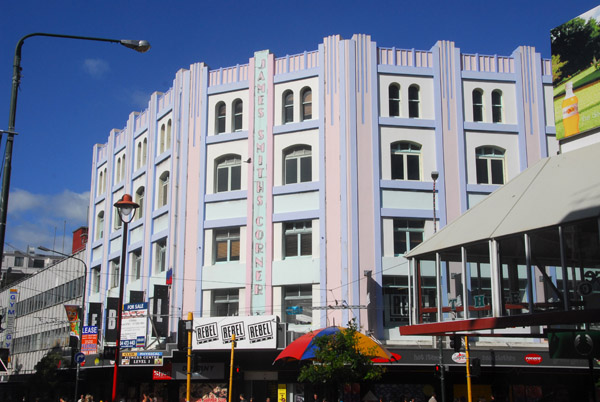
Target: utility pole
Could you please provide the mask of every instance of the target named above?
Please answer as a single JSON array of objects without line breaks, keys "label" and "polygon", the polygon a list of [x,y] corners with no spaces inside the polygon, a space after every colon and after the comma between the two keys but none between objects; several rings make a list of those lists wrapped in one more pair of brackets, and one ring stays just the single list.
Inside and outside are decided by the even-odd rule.
[{"label": "utility pole", "polygon": [[187,336],[187,367],[186,390],[186,402],[190,401],[191,378],[192,364],[192,332],[193,324],[192,326],[193,318],[193,313],[188,311],[188,320],[186,324]]}]

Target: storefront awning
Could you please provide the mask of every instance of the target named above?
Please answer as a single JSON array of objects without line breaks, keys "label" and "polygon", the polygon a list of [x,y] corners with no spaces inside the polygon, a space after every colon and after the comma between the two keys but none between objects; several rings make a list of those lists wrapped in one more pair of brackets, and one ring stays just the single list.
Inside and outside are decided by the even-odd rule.
[{"label": "storefront awning", "polygon": [[498,189],[429,239],[413,249],[405,256],[409,258],[418,258],[443,250],[485,240],[533,230],[540,228],[555,226],[588,218],[600,216],[600,148],[600,143],[541,160]]}]

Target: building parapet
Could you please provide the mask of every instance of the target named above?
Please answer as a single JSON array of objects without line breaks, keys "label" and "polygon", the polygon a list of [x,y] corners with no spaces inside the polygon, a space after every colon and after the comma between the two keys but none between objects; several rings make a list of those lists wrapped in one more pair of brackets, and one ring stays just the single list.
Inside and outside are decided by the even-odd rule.
[{"label": "building parapet", "polygon": [[379,57],[378,64],[389,65],[404,67],[431,68],[433,67],[433,54],[429,51],[423,51],[412,49],[398,49],[394,47],[392,48],[378,48]]}]

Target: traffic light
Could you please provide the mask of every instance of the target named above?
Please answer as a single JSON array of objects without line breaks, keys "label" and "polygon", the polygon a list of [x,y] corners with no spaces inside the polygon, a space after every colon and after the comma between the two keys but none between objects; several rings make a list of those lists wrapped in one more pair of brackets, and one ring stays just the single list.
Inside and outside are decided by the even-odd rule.
[{"label": "traffic light", "polygon": [[462,343],[461,336],[455,334],[450,337],[450,346],[454,351],[455,352],[459,352],[462,346]]},{"label": "traffic light", "polygon": [[108,360],[113,360],[115,359],[116,351],[116,346],[107,346],[105,345],[104,347],[102,357],[103,355],[103,359]]},{"label": "traffic light", "polygon": [[179,320],[178,324],[177,341],[177,346],[179,351],[187,351],[188,347],[188,330],[187,328],[190,321],[186,320]]},{"label": "traffic light", "polygon": [[437,377],[441,377],[443,369],[443,366],[441,365],[435,365],[434,369],[435,371],[435,376]]},{"label": "traffic light", "polygon": [[470,359],[471,363],[471,369],[470,373],[472,377],[478,377],[481,373],[481,363],[479,358],[472,358]]}]

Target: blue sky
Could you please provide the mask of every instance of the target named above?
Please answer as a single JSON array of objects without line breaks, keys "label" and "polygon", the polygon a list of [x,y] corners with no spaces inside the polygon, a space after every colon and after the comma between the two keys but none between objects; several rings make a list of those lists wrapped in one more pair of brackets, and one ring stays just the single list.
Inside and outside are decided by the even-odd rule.
[{"label": "blue sky", "polygon": [[249,1],[170,1],[21,0],[0,2],[0,15],[3,21],[0,37],[0,129],[7,129],[14,48],[19,39],[29,33],[42,32],[121,39],[147,39],[153,47],[148,53],[140,54],[118,45],[96,42],[37,37],[28,39],[23,47],[22,78],[18,102],[11,188],[5,250],[42,245],[62,250],[64,233],[65,250],[70,250],[71,232],[86,223],[91,173],[92,146],[106,141],[111,128],[124,128],[129,112],[143,110],[152,92],[169,90],[177,70],[202,61],[215,68],[247,63],[254,51],[268,49],[278,57],[316,49],[325,36],[336,34],[348,39],[355,33],[369,34],[379,46],[428,50],[439,40],[452,40],[465,53],[510,55],[519,45],[533,45],[544,58],[550,58],[550,29],[598,5],[598,1],[579,0],[575,2],[510,0],[504,1],[465,0],[441,1],[315,1],[311,0]]}]

